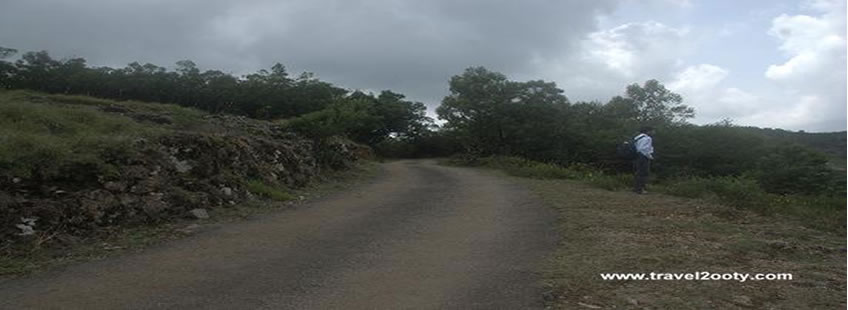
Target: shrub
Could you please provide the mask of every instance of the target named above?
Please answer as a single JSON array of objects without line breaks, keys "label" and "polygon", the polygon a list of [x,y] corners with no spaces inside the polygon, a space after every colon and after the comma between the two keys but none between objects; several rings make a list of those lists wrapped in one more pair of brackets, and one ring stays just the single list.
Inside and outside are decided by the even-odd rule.
[{"label": "shrub", "polygon": [[511,175],[525,177],[544,179],[576,179],[580,177],[579,173],[570,169],[553,164],[538,162],[525,159],[518,157],[513,157],[495,156],[482,159],[484,165],[488,167],[504,170]]},{"label": "shrub", "polygon": [[839,194],[844,195],[845,187],[841,177],[834,171],[828,167],[828,161],[826,156],[800,146],[777,147],[761,159],[756,174],[757,180],[768,192],[780,194],[801,194],[812,195],[824,193]]},{"label": "shrub", "polygon": [[708,190],[716,194],[721,202],[734,207],[751,209],[764,212],[768,210],[771,204],[768,195],[759,185],[755,180],[749,178],[739,177],[721,177],[712,179],[706,184]]}]

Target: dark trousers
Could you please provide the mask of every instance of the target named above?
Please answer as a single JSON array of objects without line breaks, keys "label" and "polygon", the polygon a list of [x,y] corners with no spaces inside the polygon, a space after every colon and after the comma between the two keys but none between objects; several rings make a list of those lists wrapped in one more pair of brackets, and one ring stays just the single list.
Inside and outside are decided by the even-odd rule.
[{"label": "dark trousers", "polygon": [[644,190],[650,174],[651,159],[641,154],[640,153],[634,163],[635,176],[633,191],[640,192]]}]

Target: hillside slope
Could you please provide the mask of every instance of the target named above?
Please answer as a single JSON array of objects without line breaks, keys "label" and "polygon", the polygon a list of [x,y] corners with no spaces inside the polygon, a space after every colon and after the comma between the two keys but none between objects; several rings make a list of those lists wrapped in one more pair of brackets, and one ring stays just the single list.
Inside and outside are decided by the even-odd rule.
[{"label": "hillside slope", "polygon": [[810,148],[827,155],[833,167],[843,171],[845,170],[846,147],[846,139],[847,135],[846,131],[832,132],[795,132],[778,129],[746,127],[745,130],[771,137],[783,142],[784,143],[796,143]]},{"label": "hillside slope", "polygon": [[326,170],[343,168],[357,159],[356,152],[365,152],[361,147],[342,139],[331,141],[328,148],[316,148],[311,141],[286,131],[273,123],[234,116],[208,114],[188,108],[156,103],[120,102],[77,96],[50,95],[25,91],[0,91],[0,241],[0,255],[8,255],[32,247],[87,235],[109,226],[163,222],[173,218],[202,216],[206,208],[232,205],[259,195],[275,199],[289,198],[282,188],[299,188]]}]

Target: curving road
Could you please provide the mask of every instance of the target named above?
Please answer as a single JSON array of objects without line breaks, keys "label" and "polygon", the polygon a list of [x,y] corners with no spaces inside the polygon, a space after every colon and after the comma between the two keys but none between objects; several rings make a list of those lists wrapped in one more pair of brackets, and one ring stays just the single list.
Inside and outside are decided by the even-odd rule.
[{"label": "curving road", "polygon": [[10,280],[0,283],[0,309],[11,309],[523,309],[542,308],[541,266],[556,243],[553,212],[534,199],[527,191],[506,179],[473,169],[440,166],[431,161],[399,161],[381,165],[378,177],[353,189],[331,195],[293,210],[272,214],[260,219],[231,224],[142,252],[73,266],[25,279]]}]

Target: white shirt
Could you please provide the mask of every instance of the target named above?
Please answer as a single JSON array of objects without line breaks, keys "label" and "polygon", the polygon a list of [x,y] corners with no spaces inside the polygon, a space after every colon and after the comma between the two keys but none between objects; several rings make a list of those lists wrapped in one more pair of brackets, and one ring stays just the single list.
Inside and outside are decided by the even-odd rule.
[{"label": "white shirt", "polygon": [[[638,153],[642,154],[648,158],[653,159],[652,155],[654,150],[652,144],[652,138],[646,134],[642,133],[634,137],[635,143],[635,147]],[[639,138],[643,136],[645,138]]]}]

